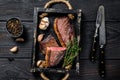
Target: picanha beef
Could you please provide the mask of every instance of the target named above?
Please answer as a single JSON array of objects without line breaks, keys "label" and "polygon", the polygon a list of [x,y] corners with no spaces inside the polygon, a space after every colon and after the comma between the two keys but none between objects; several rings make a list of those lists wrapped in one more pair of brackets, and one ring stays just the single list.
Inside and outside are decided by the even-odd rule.
[{"label": "picanha beef", "polygon": [[64,51],[67,49],[64,47],[47,47],[47,48],[46,52],[47,50],[45,58],[46,64],[47,67],[54,66],[58,64],[62,59],[64,55]]},{"label": "picanha beef", "polygon": [[50,34],[47,38],[40,42],[40,50],[41,50],[43,54],[45,54],[46,67],[49,67],[57,65],[62,59],[64,55],[64,52],[66,48],[62,47],[59,47],[59,46],[56,41],[54,37],[51,35]]},{"label": "picanha beef", "polygon": [[56,33],[58,38],[60,42],[63,47],[67,47],[66,46],[69,42],[73,41],[74,35],[74,31],[72,26],[70,22],[70,19],[67,17],[58,17],[60,18],[56,18],[54,22],[54,27],[55,33]]},{"label": "picanha beef", "polygon": [[58,47],[59,46],[55,39],[52,35],[48,35],[48,37],[42,41],[40,43],[40,50],[41,50],[43,54],[47,53],[45,52],[47,47]]}]

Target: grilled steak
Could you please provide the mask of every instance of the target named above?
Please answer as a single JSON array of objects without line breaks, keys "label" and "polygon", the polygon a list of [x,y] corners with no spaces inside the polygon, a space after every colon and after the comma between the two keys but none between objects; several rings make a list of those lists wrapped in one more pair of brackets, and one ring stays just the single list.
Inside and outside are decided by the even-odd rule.
[{"label": "grilled steak", "polygon": [[56,18],[54,22],[54,27],[55,33],[56,33],[58,38],[60,42],[63,47],[67,47],[66,46],[68,43],[69,42],[73,41],[74,36],[74,32],[71,24],[68,17],[59,17],[61,18]]},{"label": "grilled steak", "polygon": [[67,49],[63,47],[47,47],[46,50],[47,48],[46,53],[45,59],[46,61],[46,67],[54,66],[58,64],[60,62],[64,55],[64,51]]},{"label": "grilled steak", "polygon": [[63,50],[64,52],[66,48],[62,47],[59,47],[59,46],[56,41],[54,37],[51,35],[50,34],[47,38],[40,42],[40,50],[41,50],[44,55],[45,53],[45,57],[46,65],[45,67],[55,66],[56,65],[60,62],[64,55],[64,54]]},{"label": "grilled steak", "polygon": [[40,49],[44,55],[46,52],[45,52],[47,47],[58,47],[59,46],[56,41],[54,37],[51,35],[50,34],[47,38],[40,42]]}]

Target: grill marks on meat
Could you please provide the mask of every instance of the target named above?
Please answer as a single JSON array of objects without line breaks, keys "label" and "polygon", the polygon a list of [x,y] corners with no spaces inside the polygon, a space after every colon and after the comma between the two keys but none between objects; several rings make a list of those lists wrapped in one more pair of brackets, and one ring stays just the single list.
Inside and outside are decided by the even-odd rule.
[{"label": "grill marks on meat", "polygon": [[55,39],[52,35],[49,35],[47,38],[40,42],[40,49],[44,55],[46,52],[46,48],[49,47],[54,47],[52,46],[57,47],[59,46]]},{"label": "grill marks on meat", "polygon": [[67,17],[59,17],[61,18],[56,18],[54,22],[54,27],[55,33],[56,33],[58,38],[60,42],[63,47],[67,47],[66,46],[68,43],[69,42],[73,41],[74,36],[74,32],[71,24],[70,23],[69,18]]}]

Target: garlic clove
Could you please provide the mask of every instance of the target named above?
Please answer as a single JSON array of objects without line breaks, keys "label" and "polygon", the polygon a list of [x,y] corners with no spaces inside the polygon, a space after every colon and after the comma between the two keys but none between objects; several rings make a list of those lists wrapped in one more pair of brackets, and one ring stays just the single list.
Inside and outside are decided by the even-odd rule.
[{"label": "garlic clove", "polygon": [[47,29],[46,25],[40,24],[39,26],[41,30],[46,30]]},{"label": "garlic clove", "polygon": [[39,67],[42,63],[42,60],[38,60],[36,65]]},{"label": "garlic clove", "polygon": [[43,38],[44,34],[40,34],[39,36],[38,34],[38,42],[40,42]]},{"label": "garlic clove", "polygon": [[19,42],[24,42],[24,39],[22,38],[17,38],[16,41]]},{"label": "garlic clove", "polygon": [[15,46],[9,50],[13,53],[14,53],[18,51],[18,47],[16,46]]},{"label": "garlic clove", "polygon": [[39,23],[39,28],[42,30],[46,30],[49,25],[50,24],[49,19],[48,17],[43,17],[41,20],[40,25]]},{"label": "garlic clove", "polygon": [[43,68],[46,66],[46,65],[44,60],[38,60],[36,65],[38,66],[36,67]]},{"label": "garlic clove", "polygon": [[73,65],[69,65],[65,67],[66,70],[70,70],[72,66]]}]

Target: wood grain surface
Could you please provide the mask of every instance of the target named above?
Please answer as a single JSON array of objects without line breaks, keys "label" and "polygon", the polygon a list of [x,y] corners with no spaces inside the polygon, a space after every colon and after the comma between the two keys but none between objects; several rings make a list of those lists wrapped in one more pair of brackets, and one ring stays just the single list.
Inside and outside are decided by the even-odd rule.
[{"label": "wood grain surface", "polygon": [[[68,80],[119,80],[120,78],[120,29],[120,0],[69,0],[74,9],[78,9],[78,8],[82,9],[82,14],[81,33],[81,44],[82,50],[80,54],[80,74],[78,75],[70,73],[72,74]],[[0,0],[0,80],[43,80],[39,77],[39,73],[34,74],[30,73],[32,53],[33,47],[33,31],[35,26],[33,24],[33,13],[34,7],[39,7],[43,8],[45,4],[45,3],[50,0]],[[106,78],[104,79],[100,78],[99,74],[98,73],[98,61],[94,64],[89,61],[89,57],[92,41],[92,37],[94,33],[95,27],[95,23],[97,10],[99,5],[103,4],[105,8],[105,15],[106,23],[107,43],[105,48],[106,74]],[[24,25],[25,35],[25,42],[23,43],[18,43],[14,41],[14,39],[10,37],[6,30],[6,21],[11,18],[14,18],[12,17],[17,17],[21,20],[23,25]],[[47,74],[51,79],[52,80],[60,80],[60,78],[64,75],[56,74],[51,74],[47,73]],[[19,50],[16,54],[12,54],[9,50],[11,48],[16,45],[19,47]],[[63,4],[58,4],[51,7],[62,9],[66,8],[67,7]]]}]

